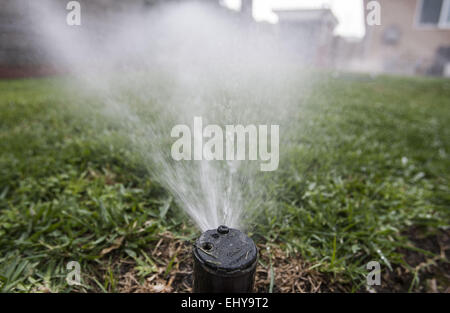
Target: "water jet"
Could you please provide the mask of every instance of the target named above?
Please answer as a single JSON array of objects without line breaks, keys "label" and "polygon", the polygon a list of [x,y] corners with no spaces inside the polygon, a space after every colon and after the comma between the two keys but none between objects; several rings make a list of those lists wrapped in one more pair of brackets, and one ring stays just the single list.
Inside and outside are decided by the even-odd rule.
[{"label": "water jet", "polygon": [[234,293],[241,292],[252,292],[253,290],[258,254],[256,246],[251,238],[239,230],[222,225],[215,229],[205,231],[196,241],[193,248],[194,267],[193,280],[193,291],[201,293],[204,292],[230,292]]}]

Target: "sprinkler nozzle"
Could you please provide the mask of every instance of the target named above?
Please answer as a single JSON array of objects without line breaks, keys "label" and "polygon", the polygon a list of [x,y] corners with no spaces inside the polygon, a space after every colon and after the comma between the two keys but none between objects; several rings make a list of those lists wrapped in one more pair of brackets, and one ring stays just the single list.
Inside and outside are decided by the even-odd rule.
[{"label": "sprinkler nozzle", "polygon": [[252,292],[253,290],[255,273],[258,254],[256,246],[251,238],[239,230],[222,225],[215,229],[206,231],[198,238],[193,247],[194,269],[194,279],[193,292]]},{"label": "sprinkler nozzle", "polygon": [[227,226],[223,225],[222,225],[217,228],[217,232],[221,234],[225,234],[229,232],[229,228]]}]

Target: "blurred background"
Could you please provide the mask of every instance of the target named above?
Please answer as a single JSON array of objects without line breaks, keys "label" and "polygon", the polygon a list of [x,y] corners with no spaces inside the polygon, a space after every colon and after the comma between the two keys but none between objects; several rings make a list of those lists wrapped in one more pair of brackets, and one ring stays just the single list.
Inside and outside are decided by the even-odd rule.
[{"label": "blurred background", "polygon": [[[318,68],[375,73],[392,73],[404,75],[430,75],[450,77],[450,0],[381,0],[377,1],[359,0],[285,0],[281,1],[269,0],[207,0],[201,1],[233,19],[243,29],[250,29],[274,38],[281,49],[289,49],[298,61]],[[59,71],[58,67],[43,51],[41,33],[33,24],[33,19],[37,18],[35,10],[31,8],[29,0],[1,0],[0,25],[0,77],[6,78],[48,75]],[[185,2],[182,0],[131,0],[126,2],[117,0],[81,0],[83,29],[99,34],[114,32],[114,20],[131,13],[152,11],[162,6]],[[65,22],[67,1],[43,0],[49,2],[54,2],[61,11],[61,23]],[[57,27],[68,27],[64,23]]]},{"label": "blurred background", "polygon": [[[255,292],[450,292],[450,0],[127,0],[0,0],[0,292],[190,292],[192,284],[192,243],[206,227],[223,218],[228,226],[238,225],[255,241],[261,254],[256,275]],[[262,173],[257,162],[177,162],[170,157],[173,125],[191,125],[194,116],[202,116],[205,125],[280,125],[280,164],[278,171]],[[367,284],[368,262],[380,262],[382,275],[380,285]],[[81,284],[67,284],[68,262],[80,262]],[[75,17],[77,4],[80,8],[80,26]]]}]

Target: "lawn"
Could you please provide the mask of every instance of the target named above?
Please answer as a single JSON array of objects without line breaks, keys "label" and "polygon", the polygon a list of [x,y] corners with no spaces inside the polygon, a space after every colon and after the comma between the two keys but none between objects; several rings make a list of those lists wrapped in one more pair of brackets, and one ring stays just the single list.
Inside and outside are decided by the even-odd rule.
[{"label": "lawn", "polygon": [[[444,291],[450,287],[450,238],[450,80],[425,78],[375,77],[344,74],[337,75],[321,75],[302,102],[302,110],[298,117],[298,136],[286,149],[280,160],[280,167],[266,182],[272,195],[259,212],[248,231],[260,248],[261,254],[256,286],[258,291],[288,292],[309,291],[366,291],[367,262],[378,261],[381,265],[381,285],[373,289],[380,291]],[[61,91],[59,79],[48,79],[0,81],[0,290],[4,292],[52,292],[189,291],[191,280],[190,244],[200,233],[173,201],[170,194],[153,180],[146,167],[115,128],[106,121],[102,122],[76,108],[74,96]],[[81,285],[71,287],[66,281],[68,261],[78,261],[81,266]]]}]

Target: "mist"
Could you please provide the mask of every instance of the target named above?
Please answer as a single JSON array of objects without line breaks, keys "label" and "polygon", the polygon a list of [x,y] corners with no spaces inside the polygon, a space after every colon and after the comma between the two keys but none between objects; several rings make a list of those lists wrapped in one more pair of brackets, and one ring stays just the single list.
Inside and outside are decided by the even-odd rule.
[{"label": "mist", "polygon": [[120,124],[121,132],[127,136],[135,151],[141,155],[150,174],[151,179],[155,179],[170,192],[178,204],[203,231],[223,224],[240,229],[249,228],[248,216],[254,216],[270,198],[270,193],[266,189],[266,183],[271,174],[261,174],[258,161],[174,161],[170,154],[171,128],[178,124],[192,125],[195,116],[202,117],[205,123],[221,125],[280,125],[280,142],[293,139],[288,133],[289,125],[299,113],[298,97],[304,90],[293,91],[291,82],[306,78],[293,53],[283,48],[272,34],[251,24],[236,13],[204,2],[187,2],[157,6],[148,11],[128,10],[119,14],[105,15],[101,21],[87,14],[82,15],[82,26],[66,26],[67,12],[63,6],[50,1],[33,3],[33,24],[40,35],[38,43],[42,48],[46,58],[64,70],[75,79],[69,88],[92,95],[101,102],[100,111],[105,119],[113,120]]}]

